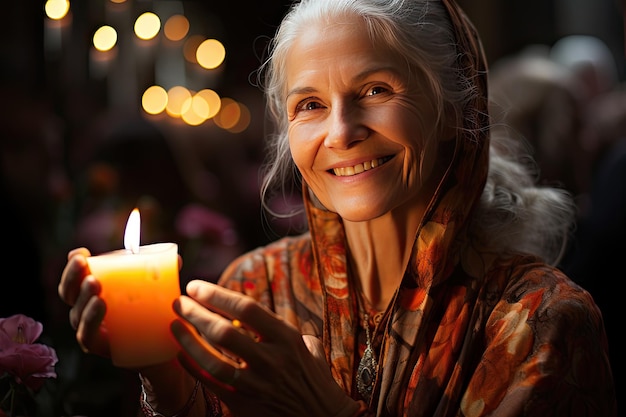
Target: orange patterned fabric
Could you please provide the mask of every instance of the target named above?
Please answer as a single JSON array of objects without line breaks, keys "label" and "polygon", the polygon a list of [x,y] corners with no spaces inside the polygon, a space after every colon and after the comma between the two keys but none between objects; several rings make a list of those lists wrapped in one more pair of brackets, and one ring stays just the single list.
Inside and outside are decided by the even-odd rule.
[{"label": "orange patterned fabric", "polygon": [[[617,416],[601,315],[588,293],[574,284],[559,271],[530,256],[498,260],[483,277],[470,277],[460,265],[439,285],[424,287],[402,285],[396,300],[387,312],[387,326],[379,328],[384,342],[379,358],[381,370],[372,402],[362,415],[391,416]],[[338,220],[329,213],[311,209],[312,221],[317,227],[314,234],[286,238],[243,256],[230,266],[221,281],[223,285],[253,296],[306,334],[312,334],[323,340],[334,377],[347,393],[358,399],[354,385],[358,356],[355,336],[358,330],[357,306],[346,270],[345,244]]]},{"label": "orange patterned fabric", "polygon": [[[363,415],[420,417],[485,416],[616,416],[615,398],[601,314],[589,294],[557,270],[532,257],[519,254],[488,261],[463,242],[466,222],[483,189],[488,169],[488,129],[486,67],[480,44],[471,25],[453,1],[444,0],[455,28],[459,52],[459,65],[473,81],[479,94],[466,110],[466,125],[449,151],[451,163],[416,235],[412,259],[393,300],[385,313],[373,340],[380,366],[371,403],[362,405]],[[348,267],[345,236],[341,219],[336,214],[313,207],[305,183],[303,190],[310,231],[302,236],[285,238],[240,257],[223,274],[220,284],[253,296],[305,334],[315,335],[323,341],[327,359],[335,379],[354,399],[359,399],[355,386],[355,373],[359,360],[357,334],[359,326],[355,290]]]}]

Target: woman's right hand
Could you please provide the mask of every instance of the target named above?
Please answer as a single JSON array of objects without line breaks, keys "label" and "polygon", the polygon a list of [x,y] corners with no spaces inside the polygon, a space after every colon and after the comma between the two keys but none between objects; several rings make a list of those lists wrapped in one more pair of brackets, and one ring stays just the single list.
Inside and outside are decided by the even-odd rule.
[{"label": "woman's right hand", "polygon": [[[103,323],[106,307],[104,300],[99,296],[101,292],[101,285],[90,272],[86,258],[92,255],[87,248],[78,248],[68,252],[68,261],[63,271],[58,288],[58,292],[62,300],[71,307],[69,314],[70,325],[76,330],[76,340],[84,352],[110,358],[110,350],[109,339],[106,327]],[[186,403],[195,383],[195,379],[188,375],[176,359],[164,363],[141,368],[135,370],[141,373],[149,398],[156,395],[162,408],[169,407],[173,410],[178,410]],[[179,256],[179,267],[183,264]]]},{"label": "woman's right hand", "polygon": [[101,290],[100,284],[90,272],[86,258],[91,255],[87,248],[78,248],[68,252],[68,261],[63,271],[58,288],[58,292],[62,300],[71,307],[69,314],[70,325],[76,330],[76,340],[84,352],[106,357],[110,357],[110,349],[108,337],[105,326],[101,326],[105,315],[106,307],[103,299],[99,297]]}]

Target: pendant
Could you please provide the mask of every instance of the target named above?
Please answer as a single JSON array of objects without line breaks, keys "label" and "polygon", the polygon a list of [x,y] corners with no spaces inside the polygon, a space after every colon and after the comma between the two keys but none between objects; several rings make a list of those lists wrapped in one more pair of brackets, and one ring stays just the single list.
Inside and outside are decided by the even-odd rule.
[{"label": "pendant", "polygon": [[369,403],[370,401],[377,372],[377,363],[370,345],[369,340],[357,370],[357,389],[360,395]]}]

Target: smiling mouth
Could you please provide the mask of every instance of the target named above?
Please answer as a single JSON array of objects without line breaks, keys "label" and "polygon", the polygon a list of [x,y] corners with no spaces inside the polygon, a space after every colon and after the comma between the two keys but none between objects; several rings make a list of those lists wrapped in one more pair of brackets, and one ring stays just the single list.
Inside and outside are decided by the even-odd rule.
[{"label": "smiling mouth", "polygon": [[349,167],[332,168],[331,172],[338,176],[351,176],[355,175],[371,170],[380,166],[392,159],[392,156],[388,156],[379,158]]}]

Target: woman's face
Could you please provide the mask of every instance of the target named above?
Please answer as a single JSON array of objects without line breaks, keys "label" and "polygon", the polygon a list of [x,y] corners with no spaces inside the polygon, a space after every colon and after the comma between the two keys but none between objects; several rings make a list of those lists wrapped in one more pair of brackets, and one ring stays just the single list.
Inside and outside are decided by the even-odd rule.
[{"label": "woman's face", "polygon": [[337,21],[330,25],[317,24],[303,29],[291,48],[286,60],[287,82],[286,108],[289,122],[289,140],[292,156],[304,179],[325,207],[350,221],[363,221],[375,218],[404,205],[424,204],[431,198],[431,193],[424,193],[424,186],[431,176],[436,156],[436,140],[426,140],[434,128],[435,111],[424,86],[420,85],[417,77],[408,77],[407,62],[396,57],[388,51],[373,45],[361,20],[354,18]]}]

